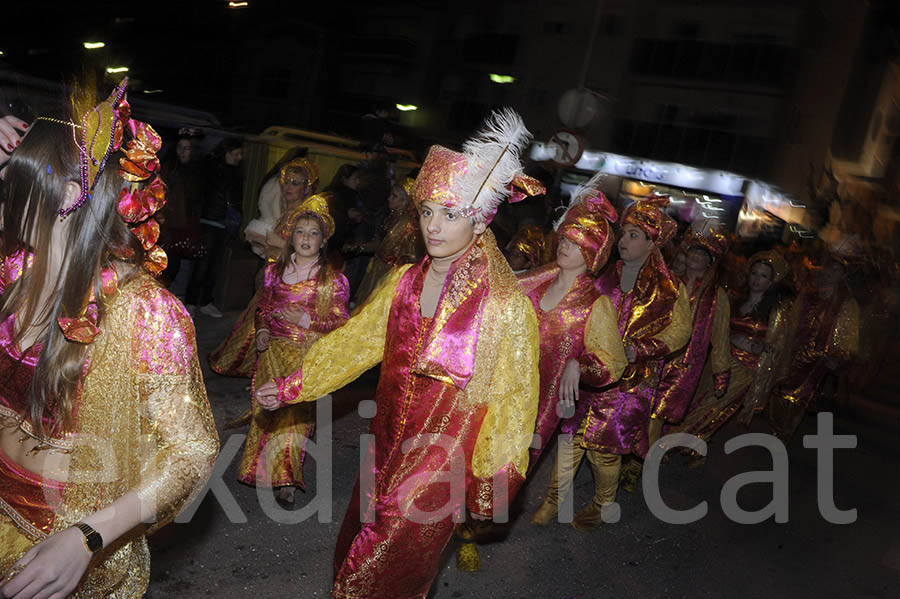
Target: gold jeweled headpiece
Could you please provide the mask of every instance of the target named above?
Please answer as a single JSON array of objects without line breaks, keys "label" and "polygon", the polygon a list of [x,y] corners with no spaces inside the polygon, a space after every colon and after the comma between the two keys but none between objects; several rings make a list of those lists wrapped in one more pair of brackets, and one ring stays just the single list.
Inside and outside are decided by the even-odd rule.
[{"label": "gold jeweled headpiece", "polygon": [[333,196],[330,192],[323,192],[321,193],[312,195],[296,205],[286,219],[284,219],[283,224],[277,232],[283,239],[290,239],[295,225],[299,218],[305,215],[313,215],[322,223],[323,229],[322,233],[325,240],[329,239],[335,232],[335,222],[330,212],[329,203]]}]

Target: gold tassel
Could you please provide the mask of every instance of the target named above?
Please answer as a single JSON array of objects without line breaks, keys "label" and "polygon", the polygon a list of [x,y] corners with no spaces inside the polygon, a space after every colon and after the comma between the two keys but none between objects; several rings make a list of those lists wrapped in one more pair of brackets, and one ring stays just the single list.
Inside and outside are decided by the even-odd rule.
[{"label": "gold tassel", "polygon": [[477,572],[481,570],[481,562],[477,544],[473,542],[464,542],[458,548],[456,554],[456,563],[458,571],[469,572]]}]

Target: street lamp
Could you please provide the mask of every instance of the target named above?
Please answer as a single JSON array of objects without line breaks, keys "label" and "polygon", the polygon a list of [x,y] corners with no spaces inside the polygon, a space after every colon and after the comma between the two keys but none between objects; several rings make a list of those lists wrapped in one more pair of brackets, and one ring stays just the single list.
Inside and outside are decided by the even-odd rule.
[{"label": "street lamp", "polygon": [[90,50],[104,48],[106,44],[103,42],[84,42],[83,45],[84,48]]},{"label": "street lamp", "polygon": [[228,4],[229,8],[233,8],[234,9],[239,8],[243,8],[247,7],[249,3],[246,1],[229,1]]},{"label": "street lamp", "polygon": [[123,66],[117,66],[113,67],[106,67],[106,73],[111,74],[121,73],[128,72],[130,68]]},{"label": "street lamp", "polygon": [[509,84],[514,83],[516,79],[512,76],[492,73],[488,75],[493,83],[502,84]]},{"label": "street lamp", "polygon": [[397,109],[403,112],[414,111],[418,109],[419,108],[415,105],[409,104],[399,104],[399,103],[395,105]]}]

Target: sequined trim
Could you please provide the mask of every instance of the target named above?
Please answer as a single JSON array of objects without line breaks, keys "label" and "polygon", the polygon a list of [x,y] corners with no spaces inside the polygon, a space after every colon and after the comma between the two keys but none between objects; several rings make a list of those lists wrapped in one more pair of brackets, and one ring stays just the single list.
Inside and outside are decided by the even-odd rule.
[{"label": "sequined trim", "polygon": [[16,523],[17,526],[33,541],[38,542],[48,538],[49,535],[43,532],[22,516],[4,500],[0,497],[0,510]]},{"label": "sequined trim", "polygon": [[35,434],[32,423],[26,419],[22,419],[22,415],[7,406],[0,405],[0,421],[8,422],[11,426],[15,426],[21,431],[30,437],[40,442],[40,449],[49,448],[69,452],[73,450],[75,444],[73,439],[43,438]]}]

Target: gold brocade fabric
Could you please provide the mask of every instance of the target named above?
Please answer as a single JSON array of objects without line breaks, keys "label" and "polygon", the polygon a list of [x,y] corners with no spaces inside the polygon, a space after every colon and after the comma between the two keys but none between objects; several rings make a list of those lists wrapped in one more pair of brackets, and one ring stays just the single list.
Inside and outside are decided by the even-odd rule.
[{"label": "gold brocade fabric", "polygon": [[860,311],[856,299],[850,298],[843,303],[835,325],[833,335],[827,351],[828,355],[840,359],[846,359],[859,354]]},{"label": "gold brocade fabric", "polygon": [[774,377],[777,384],[775,395],[783,400],[812,408],[823,378],[827,371],[826,360],[832,360],[837,364],[844,364],[859,352],[859,308],[857,302],[846,292],[829,297],[821,297],[816,290],[807,290],[795,299],[789,322],[790,326],[786,336],[789,348],[785,353],[785,360],[775,372]]},{"label": "gold brocade fabric", "polygon": [[[611,382],[617,381],[628,364],[627,358],[619,334],[617,321],[618,317],[615,307],[607,296],[601,296],[594,303],[584,331],[584,343],[586,353],[598,356],[602,361],[607,370]],[[582,368],[586,367],[582,363]]]},{"label": "gold brocade fabric", "polygon": [[[690,337],[690,308],[686,290],[669,272],[658,248],[654,247],[641,268],[632,290],[628,292],[629,315],[622,332],[623,341],[637,343],[650,338],[662,338],[660,333],[669,326],[673,318],[679,316],[680,324],[672,332],[681,326],[686,326],[686,332],[681,343],[669,344],[668,350],[673,351],[683,346]],[[616,285],[621,277],[622,262],[615,265],[618,273]]]},{"label": "gold brocade fabric", "polygon": [[410,205],[410,210],[405,211],[393,218],[393,222],[389,223],[384,237],[380,242],[374,256],[370,261],[363,279],[355,295],[356,302],[361,305],[370,295],[380,280],[392,267],[419,262],[425,255],[424,244],[419,226],[415,209]]},{"label": "gold brocade fabric", "polygon": [[489,276],[491,291],[486,303],[476,353],[474,374],[465,390],[464,402],[487,404],[487,411],[472,455],[472,474],[477,477],[489,478],[511,462],[523,478],[528,468],[530,444],[536,418],[540,387],[538,366],[540,349],[537,318],[530,301],[521,293],[518,282],[493,241],[493,234],[488,230],[481,237],[490,236],[490,242],[483,245],[489,256]]},{"label": "gold brocade fabric", "polygon": [[416,212],[414,208],[398,215],[393,223],[389,226],[383,239],[376,250],[376,256],[392,266],[397,266],[409,263],[417,263],[425,256],[425,248]]},{"label": "gold brocade fabric", "polygon": [[255,320],[256,312],[263,289],[261,288],[250,300],[248,305],[239,317],[229,336],[214,350],[209,355],[208,361],[212,370],[217,373],[225,376],[252,377],[256,363],[257,355],[255,343],[256,325]]},{"label": "gold brocade fabric", "polygon": [[745,413],[765,408],[776,377],[776,365],[785,361],[785,349],[790,307],[780,304],[772,308],[764,341],[771,349],[759,357],[758,368],[749,367],[739,348],[732,346],[729,359],[730,379],[726,394],[716,399],[712,363],[708,362],[704,370],[692,403],[691,411],[679,425],[669,432],[684,432],[708,439],[732,416],[742,409]]},{"label": "gold brocade fabric", "polygon": [[[193,325],[182,304],[143,271],[122,286],[108,302],[101,333],[87,352],[89,363],[77,414],[76,445],[72,452],[62,509],[55,515],[54,532],[63,530],[132,490],[156,515],[157,521],[148,528],[153,530],[167,522],[203,488],[218,451],[218,439],[199,365]],[[94,561],[72,598],[129,598],[143,596],[149,579],[149,555],[143,529],[137,529],[103,551],[102,557]]]},{"label": "gold brocade fabric", "polygon": [[758,411],[765,408],[769,401],[769,396],[776,382],[783,377],[790,363],[789,354],[789,341],[791,333],[791,321],[792,303],[782,303],[772,308],[764,341],[771,349],[762,354],[747,397],[744,401],[744,411],[754,410]]},{"label": "gold brocade fabric", "polygon": [[730,366],[730,303],[726,291],[719,286],[717,293],[716,309],[713,318],[712,329],[710,337],[710,351],[709,360],[714,374],[727,371]]},{"label": "gold brocade fabric", "polygon": [[[442,505],[487,516],[509,504],[525,478],[538,402],[538,343],[536,315],[498,249],[492,235],[487,231],[451,266],[433,319],[422,316],[420,300],[429,261],[390,272],[360,311],[342,327],[325,336],[308,351],[299,374],[278,382],[283,401],[309,401],[340,387],[383,360],[376,398],[378,406],[369,429],[375,438],[371,465],[361,465],[360,485],[371,479],[371,504],[354,491],[339,535],[335,555],[336,578],[332,597],[365,597],[369,599],[424,599],[439,569],[440,555],[453,533],[451,514],[437,515]],[[413,508],[435,515],[424,520],[413,516]]]},{"label": "gold brocade fabric", "polygon": [[[338,389],[353,381],[364,372],[378,364],[382,359],[389,313],[396,289],[403,274],[409,269],[409,264],[394,269],[385,276],[370,296],[360,312],[347,321],[343,326],[329,333],[318,343],[313,345],[303,358],[302,367],[303,376],[302,390],[296,401],[313,401]],[[351,353],[347,348],[354,348]]]},{"label": "gold brocade fabric", "polygon": [[0,511],[0,549],[0,578],[5,577],[16,562],[34,545],[34,541],[25,534],[8,515]]},{"label": "gold brocade fabric", "polygon": [[[305,488],[302,467],[306,443],[313,433],[315,426],[315,405],[307,403],[290,406],[274,411],[265,410],[255,400],[252,404],[252,417],[244,452],[238,473],[238,479],[244,483],[267,487],[294,486]],[[285,377],[294,371],[310,345],[321,336],[310,332],[306,343],[298,345],[288,338],[272,337],[268,350],[260,352],[253,383],[253,389],[277,377]]]},{"label": "gold brocade fabric", "polygon": [[681,423],[666,432],[668,433],[684,432],[706,440],[740,409],[741,404],[754,381],[755,371],[747,367],[738,358],[732,357],[730,361],[730,378],[728,387],[723,397],[716,397],[714,381],[710,363],[706,364],[695,395],[695,406]]},{"label": "gold brocade fabric", "polygon": [[676,298],[672,312],[671,319],[665,328],[653,337],[663,342],[671,353],[683,347],[690,339],[693,321],[691,317],[691,309],[687,292],[683,284],[679,284]]}]

